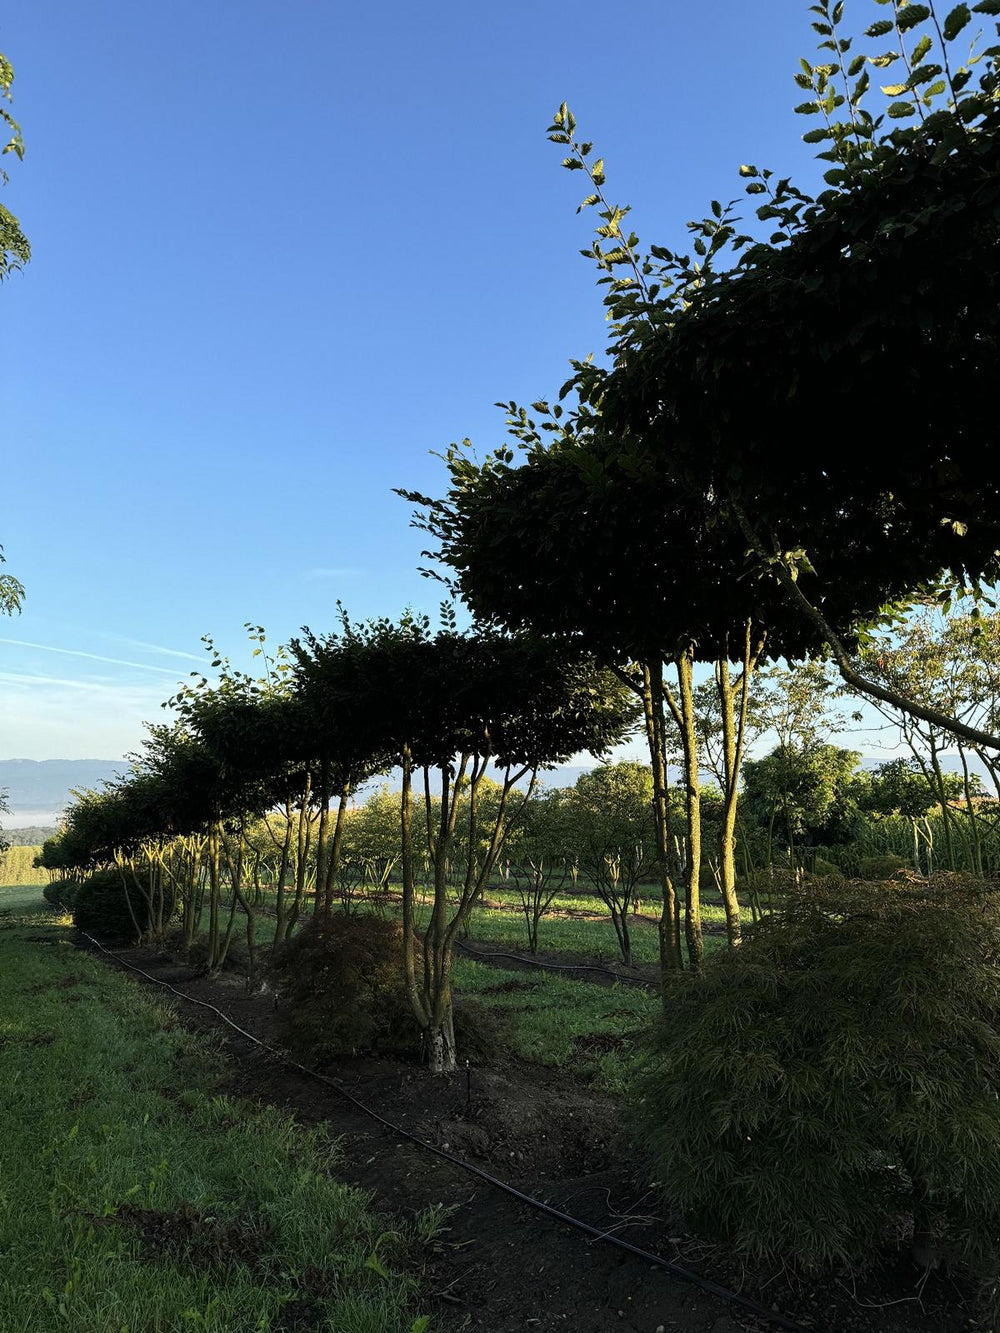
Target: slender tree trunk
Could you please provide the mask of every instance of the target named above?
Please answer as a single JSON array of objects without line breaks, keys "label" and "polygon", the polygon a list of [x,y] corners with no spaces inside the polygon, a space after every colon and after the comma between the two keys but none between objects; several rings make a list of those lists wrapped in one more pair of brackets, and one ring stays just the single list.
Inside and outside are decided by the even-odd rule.
[{"label": "slender tree trunk", "polygon": [[281,845],[277,881],[275,944],[285,941],[288,933],[286,889],[286,879],[289,869],[293,836],[292,803],[290,797],[285,803],[285,827]]},{"label": "slender tree trunk", "polygon": [[404,746],[402,756],[402,785],[400,810],[401,832],[402,917],[404,982],[414,1015],[422,1032],[426,1033],[430,1025],[431,1016],[424,1002],[424,987],[418,984],[415,962],[416,940],[415,917],[415,874],[413,842],[413,813],[412,762],[409,746]]},{"label": "slender tree trunk", "polygon": [[324,886],[324,910],[328,913],[332,912],[337,880],[340,868],[346,813],[350,799],[350,784],[345,784],[339,798],[337,815],[326,867]]},{"label": "slender tree trunk", "polygon": [[956,871],[956,861],[954,844],[952,819],[943,775],[938,758],[938,751],[936,742],[932,734],[930,741],[930,756],[935,788],[942,813],[942,820],[949,871]]},{"label": "slender tree trunk", "polygon": [[208,855],[209,923],[207,965],[209,970],[214,969],[219,948],[219,910],[220,888],[220,852],[219,841],[220,837],[218,824],[213,824],[208,841]]},{"label": "slender tree trunk", "polygon": [[963,770],[963,788],[965,796],[967,818],[970,837],[971,851],[973,866],[973,873],[981,878],[983,874],[983,864],[981,840],[978,824],[978,817],[974,804],[970,775],[967,758],[964,746],[960,742],[958,748]]},{"label": "slender tree trunk", "polygon": [[658,929],[662,1001],[668,1005],[667,978],[683,968],[680,938],[680,911],[674,880],[670,870],[670,816],[665,737],[663,670],[662,663],[658,660],[642,663],[642,683],[641,694],[653,783],[654,822],[657,872],[661,884],[662,900]]},{"label": "slender tree trunk", "polygon": [[700,788],[697,736],[695,726],[692,673],[693,667],[693,647],[689,646],[677,659],[680,705],[674,704],[675,716],[680,728],[684,755],[685,793],[688,839],[687,845],[685,930],[690,966],[697,971],[702,969],[704,952],[701,921],[700,880],[702,858],[701,833]]},{"label": "slender tree trunk", "polygon": [[329,834],[329,820],[331,792],[330,787],[330,760],[325,756],[321,761],[320,776],[320,811],[316,850],[316,870],[314,908],[315,915],[319,915],[325,908],[325,890]]}]

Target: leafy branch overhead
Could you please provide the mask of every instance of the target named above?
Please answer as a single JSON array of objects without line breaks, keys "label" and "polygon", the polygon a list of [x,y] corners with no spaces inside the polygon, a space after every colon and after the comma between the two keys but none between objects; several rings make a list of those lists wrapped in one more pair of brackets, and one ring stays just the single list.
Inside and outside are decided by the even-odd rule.
[{"label": "leafy branch overhead", "polygon": [[[820,117],[823,123],[802,136],[807,143],[824,145],[817,157],[830,164],[823,177],[830,189],[814,197],[768,169],[745,163],[738,170],[748,197],[765,196],[754,210],[757,223],[767,224],[768,238],[754,238],[736,213],[737,201],[712,201],[708,217],[688,223],[694,256],[653,244],[643,253],[636,233],[623,227],[631,208],[608,201],[604,158],[591,159],[593,144],[576,137],[576,120],[564,101],[547,130],[549,140],[570,150],[561,164],[570,171],[584,170],[592,187],[577,209],[597,208],[596,242],[581,253],[599,266],[613,335],[613,352],[687,309],[694,296],[736,266],[754,266],[769,248],[782,245],[820,218],[837,193],[892,170],[901,152],[914,148],[939,163],[996,113],[998,44],[982,45],[982,30],[968,30],[974,16],[1000,15],[1000,0],[955,5],[941,20],[933,6],[903,0],[875,0],[876,5],[892,5],[892,17],[871,24],[864,32],[870,49],[854,51],[854,38],[843,34],[844,0],[824,0],[811,6],[821,59],[813,64],[803,58],[794,77],[797,87],[812,95],[794,108],[797,114]],[[901,81],[882,83],[882,70],[898,67]],[[978,65],[983,65],[978,82],[972,82]]]},{"label": "leafy branch overhead", "polygon": [[[30,244],[23,232],[17,219],[4,205],[0,204],[0,282],[13,271],[21,268],[30,258]],[[24,143],[20,127],[5,104],[11,102],[11,88],[14,76],[12,67],[8,59],[0,52],[0,135],[9,135],[0,155],[14,154],[19,160],[23,159]],[[0,184],[7,184],[9,179],[7,171],[0,167]]]},{"label": "leafy branch overhead", "polygon": [[[556,401],[506,402],[507,439],[480,463],[467,442],[448,448],[449,490],[438,500],[410,493],[454,587],[478,615],[502,625],[595,635],[605,649],[669,656],[688,639],[709,659],[738,650],[746,621],[768,628],[767,653],[797,653],[831,645],[842,670],[869,623],[918,590],[987,584],[998,573],[1000,472],[992,461],[996,419],[992,388],[1000,334],[1000,102],[997,70],[1000,0],[948,8],[885,0],[886,14],[857,40],[843,32],[845,5],[824,0],[810,8],[821,51],[794,75],[825,172],[825,188],[814,196],[769,170],[745,163],[739,173],[755,210],[745,222],[735,203],[712,202],[708,218],[688,224],[693,254],[639,242],[626,207],[609,193],[606,167],[564,103],[547,129],[567,169],[588,179],[579,208],[596,211],[595,241],[584,253],[596,265],[611,331],[607,360],[577,360]],[[853,688],[871,685],[851,670]]]}]

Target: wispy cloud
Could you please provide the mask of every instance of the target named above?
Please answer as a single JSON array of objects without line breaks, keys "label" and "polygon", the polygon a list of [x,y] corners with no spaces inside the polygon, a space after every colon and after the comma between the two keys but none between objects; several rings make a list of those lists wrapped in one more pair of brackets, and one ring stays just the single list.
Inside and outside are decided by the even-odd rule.
[{"label": "wispy cloud", "polygon": [[[151,664],[138,662],[76,650],[60,648],[55,646],[0,636],[0,642],[18,646],[61,655],[96,661],[148,671],[176,676],[176,669]],[[193,660],[202,660],[195,657]]]},{"label": "wispy cloud", "polygon": [[205,655],[200,655],[145,642],[119,635],[111,634],[102,634],[102,637],[127,646],[167,656],[200,663],[204,661]]},{"label": "wispy cloud", "polygon": [[103,755],[126,754],[138,750],[145,735],[145,723],[169,720],[162,708],[161,682],[148,681],[122,685],[62,679],[54,676],[34,676],[13,672],[0,672],[0,755],[40,759],[57,758],[90,758]]},{"label": "wispy cloud", "polygon": [[158,708],[163,701],[161,684],[152,682],[125,685],[109,677],[87,678],[65,678],[39,673],[9,671],[0,669],[0,684],[18,689],[23,694],[28,691],[38,698],[48,697],[54,692],[75,692],[104,696],[111,703],[124,701],[128,706]]}]

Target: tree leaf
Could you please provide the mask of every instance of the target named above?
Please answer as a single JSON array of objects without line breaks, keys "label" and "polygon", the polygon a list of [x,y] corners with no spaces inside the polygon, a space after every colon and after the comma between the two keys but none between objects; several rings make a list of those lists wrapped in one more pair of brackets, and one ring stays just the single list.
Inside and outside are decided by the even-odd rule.
[{"label": "tree leaf", "polygon": [[915,45],[911,58],[911,64],[915,66],[921,62],[930,50],[932,45],[932,41],[929,35],[925,34]]},{"label": "tree leaf", "polygon": [[904,8],[897,10],[896,19],[896,24],[899,32],[905,32],[917,26],[931,16],[930,8],[922,4],[907,4]]},{"label": "tree leaf", "polygon": [[945,40],[952,41],[971,20],[971,12],[967,3],[960,3],[952,9],[945,19],[943,27],[943,33]]}]

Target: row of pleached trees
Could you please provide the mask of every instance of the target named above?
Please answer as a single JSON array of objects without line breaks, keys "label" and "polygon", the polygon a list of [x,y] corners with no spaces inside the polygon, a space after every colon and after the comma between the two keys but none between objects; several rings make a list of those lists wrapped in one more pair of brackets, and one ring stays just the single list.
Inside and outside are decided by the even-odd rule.
[{"label": "row of pleached trees", "polygon": [[[603,753],[628,733],[635,709],[620,680],[591,659],[524,635],[460,633],[450,624],[433,633],[426,620],[407,616],[399,622],[343,623],[334,634],[304,636],[270,662],[263,681],[232,670],[218,658],[219,683],[203,678],[172,700],[179,716],[175,725],[154,727],[130,776],[100,793],[83,793],[70,810],[65,830],[44,852],[52,868],[117,867],[125,891],[142,899],[141,919],[150,935],[162,934],[178,911],[187,948],[204,932],[208,967],[219,966],[241,921],[251,930],[265,857],[246,835],[262,819],[275,844],[264,873],[275,889],[276,938],[288,938],[303,912],[330,913],[343,902],[344,836],[354,792],[373,775],[398,770],[397,846],[372,873],[386,876],[390,862],[401,880],[404,984],[433,1070],[455,1067],[450,967],[455,943],[503,851],[508,826],[531,796],[538,770],[584,751]],[[417,932],[417,900],[429,891],[430,917]]]}]

